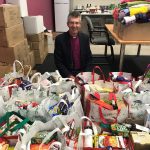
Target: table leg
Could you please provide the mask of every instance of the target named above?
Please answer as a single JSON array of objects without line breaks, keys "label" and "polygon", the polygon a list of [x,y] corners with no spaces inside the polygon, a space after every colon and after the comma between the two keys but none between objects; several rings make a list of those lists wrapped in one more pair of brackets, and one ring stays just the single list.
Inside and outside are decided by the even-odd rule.
[{"label": "table leg", "polygon": [[137,56],[140,56],[141,44],[139,44],[138,47]]},{"label": "table leg", "polygon": [[122,71],[123,66],[123,62],[125,50],[125,44],[121,44],[120,51],[120,58],[119,67],[119,71]]}]

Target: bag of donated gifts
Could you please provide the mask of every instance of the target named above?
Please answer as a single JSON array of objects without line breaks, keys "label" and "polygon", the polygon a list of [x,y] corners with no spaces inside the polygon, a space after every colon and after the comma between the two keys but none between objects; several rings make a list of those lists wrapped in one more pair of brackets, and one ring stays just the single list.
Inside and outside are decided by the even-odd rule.
[{"label": "bag of donated gifts", "polygon": [[86,110],[86,115],[93,121],[98,122],[102,122],[106,124],[115,123],[117,122],[120,123],[124,122],[125,120],[128,116],[128,109],[125,104],[123,100],[122,101],[122,96],[121,94],[109,93],[95,93],[95,95],[93,94],[89,94],[86,98],[86,107],[85,112]]},{"label": "bag of donated gifts", "polygon": [[122,136],[109,136],[105,134],[104,136],[101,132],[101,131],[95,123],[94,123],[88,118],[84,116],[81,119],[81,124],[80,122],[81,127],[80,134],[79,132],[78,145],[78,150],[84,150],[93,149],[97,150],[100,149],[105,149],[103,150],[110,148],[117,149],[121,149],[126,148],[124,141]]},{"label": "bag of donated gifts", "polygon": [[3,141],[1,142],[0,143],[2,143],[6,145],[4,146],[8,145],[8,147],[14,147],[16,145],[17,141],[18,138],[20,133],[23,131],[27,131],[30,127],[32,124],[32,122],[27,118],[25,118],[19,115],[18,113],[14,112],[7,112],[5,115],[0,118],[0,139]]},{"label": "bag of donated gifts", "polygon": [[124,95],[124,100],[127,102],[128,106],[128,119],[126,121],[130,123],[131,122],[143,125],[144,124],[145,112],[146,110],[150,108],[150,92],[146,91],[148,92],[136,93],[130,93],[126,95]]},{"label": "bag of donated gifts", "polygon": [[149,63],[146,69],[144,74],[142,74],[144,75],[140,77],[138,83],[136,83],[135,87],[136,87],[135,91],[139,93],[142,92],[146,91],[150,91],[150,65]]},{"label": "bag of donated gifts", "polygon": [[[63,124],[65,124],[64,126],[70,126],[66,124],[70,123],[74,120],[76,128],[79,126],[80,119],[83,115],[83,111],[80,99],[80,96],[78,96],[74,101],[73,105],[70,107],[66,115],[61,115],[61,114],[53,116],[51,120],[45,123],[44,123],[40,121],[35,121],[33,125],[30,129],[29,132],[25,133],[21,139],[22,140],[17,143],[17,146],[18,144],[20,148],[20,145],[24,145],[27,146],[29,142],[38,132],[46,130],[44,131],[51,131],[55,129],[57,127],[59,127],[61,130],[62,128],[62,122],[64,122]],[[54,111],[55,113],[55,110]]]},{"label": "bag of donated gifts", "polygon": [[[13,64],[13,71],[7,74],[5,74],[5,75],[2,79],[1,77],[0,90],[0,95],[3,96],[4,101],[8,101],[11,96],[13,87],[18,87],[21,83],[22,82],[25,80],[28,80],[29,78],[29,74],[31,70],[30,66],[29,69],[27,73],[25,73],[25,69],[21,62],[17,60],[15,60]],[[22,68],[18,71],[17,67],[18,63],[20,68],[21,67]]]}]

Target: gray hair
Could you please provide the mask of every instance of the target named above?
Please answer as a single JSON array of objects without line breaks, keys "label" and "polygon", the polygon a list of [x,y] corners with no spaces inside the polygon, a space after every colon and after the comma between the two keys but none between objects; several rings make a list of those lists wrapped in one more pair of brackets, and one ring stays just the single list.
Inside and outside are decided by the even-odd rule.
[{"label": "gray hair", "polygon": [[81,19],[81,15],[80,12],[76,11],[73,11],[69,13],[67,22],[69,22],[69,18],[72,17],[76,18],[80,17]]}]

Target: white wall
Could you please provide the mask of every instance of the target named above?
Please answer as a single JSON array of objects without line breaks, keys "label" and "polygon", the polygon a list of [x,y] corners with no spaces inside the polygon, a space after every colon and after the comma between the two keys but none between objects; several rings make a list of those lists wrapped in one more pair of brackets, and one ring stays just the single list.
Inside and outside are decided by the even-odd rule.
[{"label": "white wall", "polygon": [[77,5],[78,5],[82,6],[82,4],[85,8],[87,4],[91,4],[93,6],[107,5],[114,4],[118,4],[119,2],[119,0],[70,0],[73,1],[73,9],[75,9]]}]

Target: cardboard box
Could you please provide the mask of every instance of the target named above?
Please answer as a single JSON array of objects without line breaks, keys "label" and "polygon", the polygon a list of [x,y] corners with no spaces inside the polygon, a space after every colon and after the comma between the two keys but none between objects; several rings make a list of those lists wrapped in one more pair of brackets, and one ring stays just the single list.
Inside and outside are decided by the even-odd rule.
[{"label": "cardboard box", "polygon": [[34,50],[44,49],[44,39],[38,42],[29,42],[30,48]]},{"label": "cardboard box", "polygon": [[7,74],[13,71],[13,67],[11,65],[4,63],[0,63],[0,78],[4,77],[5,75],[6,74]]},{"label": "cardboard box", "polygon": [[28,16],[28,9],[27,4],[27,0],[6,0],[6,3],[10,4],[14,4],[19,6],[19,8],[21,16],[22,17]]},{"label": "cardboard box", "polygon": [[23,17],[24,26],[26,34],[30,34],[29,35],[33,34],[37,34],[43,32],[44,30],[43,16],[39,16],[41,15],[37,16],[29,16]]},{"label": "cardboard box", "polygon": [[27,54],[26,57],[24,57],[22,61],[24,65],[30,65],[30,61],[29,54]]},{"label": "cardboard box", "polygon": [[48,45],[50,45],[54,43],[52,32],[48,32],[50,33],[45,33],[45,38],[47,38]]},{"label": "cardboard box", "polygon": [[25,44],[25,40],[22,40],[22,41],[18,43],[11,47],[0,47],[0,55],[1,53],[0,58],[0,62],[5,62],[9,64],[13,64],[14,60],[21,60],[21,58],[23,58],[27,55],[26,50]]},{"label": "cardboard box", "polygon": [[135,150],[149,150],[150,148],[150,137],[149,133],[144,132],[140,132],[132,131],[130,133],[131,142],[134,149]]},{"label": "cardboard box", "polygon": [[34,51],[35,64],[42,64],[46,57],[46,52],[42,50],[34,50]]},{"label": "cardboard box", "polygon": [[29,42],[38,42],[44,39],[44,32],[42,32],[38,34],[34,34],[28,35],[27,33],[27,38]]},{"label": "cardboard box", "polygon": [[47,56],[48,50],[48,38],[49,37],[45,36],[44,41],[44,50]]},{"label": "cardboard box", "polygon": [[0,28],[0,46],[3,46],[10,47],[14,45],[23,40],[24,40],[25,37],[24,32],[23,24],[21,23],[22,24],[18,24],[14,26],[7,28]]},{"label": "cardboard box", "polygon": [[13,26],[22,22],[21,15],[20,17],[19,7],[15,5],[6,4],[2,4],[1,6],[0,4],[0,27],[9,27]]},{"label": "cardboard box", "polygon": [[31,51],[30,44],[29,46],[28,41],[29,40],[25,39],[25,45],[27,54],[28,53]]},{"label": "cardboard box", "polygon": [[119,31],[119,36],[122,40],[133,41],[150,41],[150,23],[145,23],[137,24],[139,23],[135,23],[127,26],[122,24],[120,24]]},{"label": "cardboard box", "polygon": [[35,64],[35,62],[34,51],[30,51],[29,54],[29,61],[32,68],[34,68]]}]

